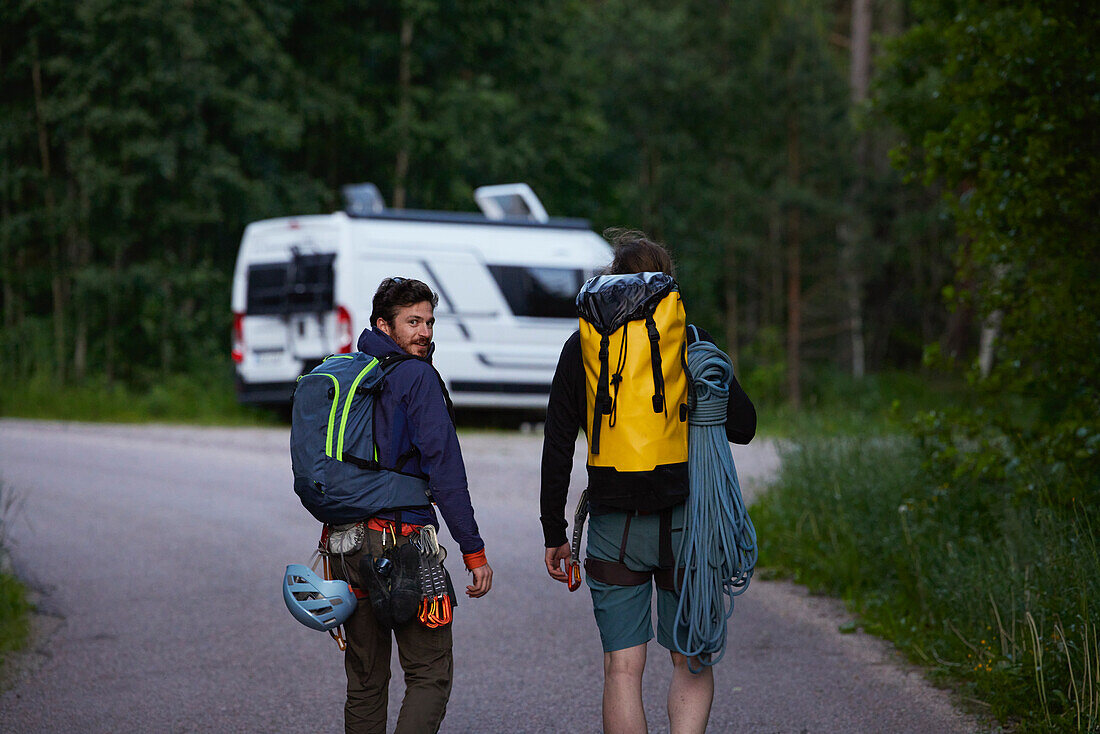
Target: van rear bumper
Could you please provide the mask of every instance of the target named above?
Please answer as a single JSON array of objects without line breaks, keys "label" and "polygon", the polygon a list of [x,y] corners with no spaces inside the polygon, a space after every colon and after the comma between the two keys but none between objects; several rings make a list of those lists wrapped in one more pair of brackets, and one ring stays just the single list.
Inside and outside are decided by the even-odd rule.
[{"label": "van rear bumper", "polygon": [[236,383],[236,390],[239,403],[253,405],[286,405],[290,403],[296,385],[296,381],[252,383],[246,383],[238,376]]}]

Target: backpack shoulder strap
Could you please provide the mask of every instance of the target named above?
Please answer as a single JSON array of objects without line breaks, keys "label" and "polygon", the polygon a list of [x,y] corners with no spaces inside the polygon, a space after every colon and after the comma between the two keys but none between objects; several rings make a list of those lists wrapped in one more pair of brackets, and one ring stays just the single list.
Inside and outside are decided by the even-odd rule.
[{"label": "backpack shoulder strap", "polygon": [[443,394],[447,410],[453,424],[456,423],[454,408],[451,398],[442,377],[431,363],[417,356],[406,353],[391,353],[380,359],[380,366],[384,375],[388,374],[394,368],[402,362],[410,360],[419,360],[426,363],[432,370],[436,376]]},{"label": "backpack shoulder strap", "polygon": [[393,367],[402,362],[412,359],[418,359],[415,356],[407,353],[392,353],[384,356],[379,359],[379,363],[383,373],[387,373]]}]

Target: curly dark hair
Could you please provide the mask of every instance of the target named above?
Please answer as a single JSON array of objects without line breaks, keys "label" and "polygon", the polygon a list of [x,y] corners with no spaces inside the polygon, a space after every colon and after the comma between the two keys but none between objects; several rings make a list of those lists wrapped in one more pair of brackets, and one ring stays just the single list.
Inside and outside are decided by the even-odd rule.
[{"label": "curly dark hair", "polygon": [[646,272],[662,272],[675,277],[675,267],[671,256],[664,246],[652,240],[641,231],[618,228],[605,229],[604,236],[610,242],[614,250],[614,259],[605,272],[609,274],[626,274]]},{"label": "curly dark hair", "polygon": [[399,308],[411,306],[424,301],[430,302],[433,309],[438,305],[438,295],[432,291],[430,287],[421,281],[402,277],[391,277],[383,280],[380,284],[373,298],[370,321],[372,328],[376,325],[379,317],[392,326]]}]

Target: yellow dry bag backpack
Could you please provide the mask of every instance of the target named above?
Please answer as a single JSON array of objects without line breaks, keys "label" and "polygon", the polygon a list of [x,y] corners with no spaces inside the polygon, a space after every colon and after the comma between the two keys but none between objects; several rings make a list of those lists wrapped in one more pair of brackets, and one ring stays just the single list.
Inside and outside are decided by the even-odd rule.
[{"label": "yellow dry bag backpack", "polygon": [[577,298],[582,356],[586,381],[588,467],[593,499],[624,509],[654,511],[682,502],[687,492],[689,374],[686,367],[685,314],[678,286],[672,277],[663,273],[647,273],[599,276],[586,281]]}]

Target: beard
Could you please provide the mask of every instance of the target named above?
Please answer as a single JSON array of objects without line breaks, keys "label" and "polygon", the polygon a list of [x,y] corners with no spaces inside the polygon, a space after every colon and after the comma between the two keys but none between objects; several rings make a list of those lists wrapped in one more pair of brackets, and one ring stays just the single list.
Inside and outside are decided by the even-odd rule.
[{"label": "beard", "polygon": [[427,355],[430,344],[430,339],[425,339],[418,337],[409,337],[395,340],[400,348],[407,353],[422,358]]}]

